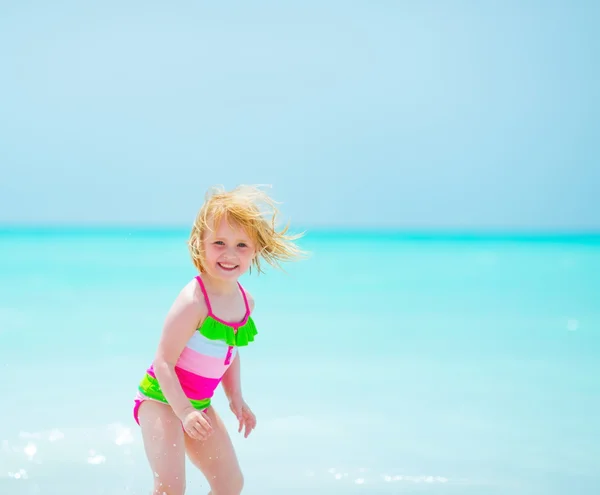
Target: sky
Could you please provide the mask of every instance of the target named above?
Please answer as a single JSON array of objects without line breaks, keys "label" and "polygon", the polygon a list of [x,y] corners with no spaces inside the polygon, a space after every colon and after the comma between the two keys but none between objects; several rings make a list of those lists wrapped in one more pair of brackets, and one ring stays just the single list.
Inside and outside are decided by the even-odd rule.
[{"label": "sky", "polygon": [[162,1],[0,1],[0,224],[127,224],[190,225],[210,185],[268,184],[286,219],[305,226],[399,228],[413,229],[600,230],[600,3],[593,1],[371,1]]}]

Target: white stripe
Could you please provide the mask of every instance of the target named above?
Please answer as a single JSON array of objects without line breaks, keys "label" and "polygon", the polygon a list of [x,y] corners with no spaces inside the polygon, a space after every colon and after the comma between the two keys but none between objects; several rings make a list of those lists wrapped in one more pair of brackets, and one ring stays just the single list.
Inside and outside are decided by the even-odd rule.
[{"label": "white stripe", "polygon": [[187,347],[201,354],[223,359],[226,357],[229,346],[222,341],[210,340],[205,337],[198,331],[196,331],[187,343]]}]

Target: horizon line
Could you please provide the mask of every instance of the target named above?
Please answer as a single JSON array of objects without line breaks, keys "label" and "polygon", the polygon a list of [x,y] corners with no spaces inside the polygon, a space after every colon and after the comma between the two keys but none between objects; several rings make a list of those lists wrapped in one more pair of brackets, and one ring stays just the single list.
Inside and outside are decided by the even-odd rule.
[{"label": "horizon line", "polygon": [[[449,226],[442,227],[424,226],[419,227],[375,225],[333,225],[301,225],[289,231],[293,233],[305,233],[307,237],[313,234],[319,237],[339,237],[361,235],[384,237],[391,239],[439,240],[473,240],[477,239],[504,240],[561,240],[600,240],[600,229],[555,228],[551,229],[539,227],[523,227],[513,228],[488,226],[464,228]],[[40,235],[111,234],[183,234],[190,231],[191,226],[180,224],[141,224],[95,223],[91,224],[69,223],[45,223],[41,224],[25,223],[8,223],[0,222],[0,235]]]}]

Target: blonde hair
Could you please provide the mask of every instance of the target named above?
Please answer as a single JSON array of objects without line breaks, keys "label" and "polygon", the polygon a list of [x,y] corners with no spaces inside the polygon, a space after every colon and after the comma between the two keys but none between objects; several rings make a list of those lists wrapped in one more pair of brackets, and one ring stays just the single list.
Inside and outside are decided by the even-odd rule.
[{"label": "blonde hair", "polygon": [[284,261],[291,261],[302,258],[306,253],[299,248],[293,241],[299,238],[304,234],[288,235],[289,224],[278,232],[276,228],[276,220],[279,213],[274,200],[256,186],[241,185],[228,192],[221,186],[214,186],[207,191],[204,203],[198,213],[195,220],[187,243],[193,263],[200,273],[205,271],[204,264],[203,235],[209,230],[220,223],[221,219],[226,218],[229,223],[240,227],[249,235],[255,245],[256,255],[253,259],[250,269],[254,266],[259,273],[263,272],[260,262],[260,257],[275,268],[281,268],[280,263]]}]

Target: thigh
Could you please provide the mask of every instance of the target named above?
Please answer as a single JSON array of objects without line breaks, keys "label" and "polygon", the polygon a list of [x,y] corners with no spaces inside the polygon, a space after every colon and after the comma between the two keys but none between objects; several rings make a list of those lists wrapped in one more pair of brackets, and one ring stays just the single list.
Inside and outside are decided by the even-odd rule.
[{"label": "thigh", "polygon": [[201,470],[211,487],[210,495],[240,495],[243,485],[243,478],[235,451],[229,435],[223,422],[212,406],[205,411],[212,425],[213,432],[207,440],[203,442],[191,438],[185,434],[186,450],[190,461]]},{"label": "thigh", "polygon": [[169,405],[150,400],[146,400],[140,405],[138,414],[146,455],[153,474],[154,494],[183,495],[185,488],[185,443],[183,430],[180,422]]}]

